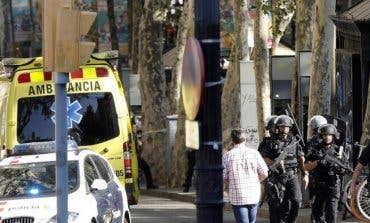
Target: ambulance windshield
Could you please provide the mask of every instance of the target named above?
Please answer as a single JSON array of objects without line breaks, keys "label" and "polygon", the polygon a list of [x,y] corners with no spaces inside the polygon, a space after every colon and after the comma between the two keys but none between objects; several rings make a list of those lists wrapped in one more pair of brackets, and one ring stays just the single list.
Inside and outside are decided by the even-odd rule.
[{"label": "ambulance windshield", "polygon": [[[5,198],[29,196],[38,196],[56,194],[55,162],[45,162],[43,163],[35,163],[15,164],[7,166],[0,166],[0,198]],[[77,169],[77,161],[72,161],[68,163],[68,185],[69,191],[73,191],[76,187],[78,182]]]},{"label": "ambulance windshield", "polygon": [[[67,98],[67,123],[69,139],[73,139],[81,146],[92,145],[106,141],[118,136],[119,134],[117,115],[112,94],[103,92],[101,93],[91,93],[69,94]],[[43,96],[41,97],[22,98],[18,100],[17,133],[19,143],[53,141],[55,137],[55,109],[54,96]]]}]

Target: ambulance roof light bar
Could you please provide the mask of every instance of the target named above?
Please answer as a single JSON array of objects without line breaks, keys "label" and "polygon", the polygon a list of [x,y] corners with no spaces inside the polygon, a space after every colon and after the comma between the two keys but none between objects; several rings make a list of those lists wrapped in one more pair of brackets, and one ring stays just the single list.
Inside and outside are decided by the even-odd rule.
[{"label": "ambulance roof light bar", "polygon": [[110,50],[112,51],[108,51],[97,53],[92,54],[90,58],[87,63],[87,65],[91,64],[93,60],[101,61],[102,60],[106,61],[113,70],[117,70],[119,55],[119,54],[118,50]]},{"label": "ambulance roof light bar", "polygon": [[[17,69],[19,66],[23,66],[31,64],[35,67],[32,68],[38,68],[42,67],[42,58],[40,57],[37,57],[33,58],[5,58],[1,61],[3,65],[5,72],[4,71],[5,76],[8,80],[12,80],[14,76],[14,75],[13,71]],[[4,76],[0,71],[0,78],[3,78]],[[32,62],[37,61],[34,63]]]},{"label": "ambulance roof light bar", "polygon": [[93,57],[95,59],[107,60],[108,59],[117,59],[119,57],[119,53],[118,50],[112,50],[110,51],[101,52],[97,53],[94,53],[90,56]]},{"label": "ambulance roof light bar", "polygon": [[[17,145],[13,148],[11,156],[30,155],[44,154],[51,153],[55,153],[56,151],[56,146],[55,141],[47,141],[45,142],[35,142],[20,144]],[[77,151],[78,147],[77,143],[73,140],[67,140],[67,149],[70,151]]]},{"label": "ambulance roof light bar", "polygon": [[19,66],[28,64],[32,62],[35,58],[4,58],[2,61],[2,62],[4,65],[5,66]]},{"label": "ambulance roof light bar", "polygon": [[[35,60],[41,60],[42,63],[42,57],[35,57],[33,58],[5,58],[2,60],[1,61],[5,67],[12,67],[23,66],[31,63]],[[119,58],[119,54],[118,50],[113,50],[109,51],[101,52],[97,53],[93,53],[91,56],[92,58],[97,59],[104,60],[115,59]],[[42,66],[42,64],[41,63],[36,66],[38,67]]]}]

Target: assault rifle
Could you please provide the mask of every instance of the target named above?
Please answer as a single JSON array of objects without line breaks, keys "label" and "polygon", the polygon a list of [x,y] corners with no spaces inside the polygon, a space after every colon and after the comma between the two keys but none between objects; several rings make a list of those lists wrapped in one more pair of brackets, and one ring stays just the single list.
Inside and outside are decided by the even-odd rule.
[{"label": "assault rifle", "polygon": [[342,163],[343,162],[339,160],[339,159],[332,155],[328,154],[327,154],[322,158],[325,160],[329,163],[333,165],[337,165],[339,168],[343,170],[347,173],[353,173],[353,170],[348,166]]},{"label": "assault rifle", "polygon": [[312,157],[309,159],[318,160],[316,161],[324,160],[328,163],[334,166],[337,166],[339,169],[344,170],[349,173],[351,173],[353,172],[351,168],[347,165],[340,159],[330,153],[326,152],[324,152],[321,150],[311,150],[311,153],[308,154],[308,157]]},{"label": "assault rifle", "polygon": [[301,143],[302,146],[305,147],[305,145],[303,137],[299,127],[296,121],[291,108],[289,104],[287,104],[287,108],[285,110],[286,115],[290,116],[293,122],[293,126],[296,131],[296,136]]},{"label": "assault rifle", "polygon": [[[282,149],[282,151],[278,157],[276,158],[274,162],[269,168],[272,172],[279,173],[278,167],[280,166],[280,162],[285,159],[288,155],[288,148],[290,148],[294,146],[300,142],[301,141],[297,141],[290,145],[289,145]],[[282,168],[283,172],[285,172],[285,168],[283,166]]]},{"label": "assault rifle", "polygon": [[[288,153],[288,148],[292,147],[299,143],[299,141],[297,141],[292,144],[285,147],[280,154],[275,160],[273,164],[270,167],[269,165],[269,170],[275,173],[280,173],[278,167],[280,166],[280,162],[286,158],[289,154]],[[268,180],[266,180],[265,186],[265,190],[263,195],[259,204],[259,208],[260,207],[262,206],[264,202],[268,192],[267,188]],[[281,195],[279,192],[277,185],[276,185],[273,187],[279,198],[279,200]],[[285,171],[285,169],[283,165],[282,169],[284,173]],[[274,176],[269,176],[268,179],[272,179],[270,178]]]}]

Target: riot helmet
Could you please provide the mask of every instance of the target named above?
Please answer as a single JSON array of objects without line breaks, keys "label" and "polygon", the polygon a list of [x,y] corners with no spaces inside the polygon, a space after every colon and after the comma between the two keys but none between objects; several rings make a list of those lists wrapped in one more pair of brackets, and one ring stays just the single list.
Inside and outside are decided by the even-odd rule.
[{"label": "riot helmet", "polygon": [[269,129],[274,128],[275,128],[277,119],[279,117],[276,115],[272,115],[268,117],[266,121],[265,128],[269,130]]},{"label": "riot helmet", "polygon": [[337,131],[336,127],[332,124],[325,124],[320,127],[319,126],[318,133],[319,134],[321,135],[325,134],[337,136]]},{"label": "riot helmet", "polygon": [[328,123],[326,118],[320,115],[316,115],[314,116],[309,120],[308,125],[314,132],[318,132],[317,131],[319,127]]},{"label": "riot helmet", "polygon": [[278,117],[276,121],[276,126],[284,126],[291,127],[293,126],[293,122],[291,118],[289,116],[285,115],[282,115],[278,116]]},{"label": "riot helmet", "polygon": [[332,124],[326,124],[319,127],[318,132],[319,136],[322,140],[322,143],[326,146],[330,145],[330,144],[334,143],[334,140],[338,138],[337,135],[337,131],[336,127]]}]

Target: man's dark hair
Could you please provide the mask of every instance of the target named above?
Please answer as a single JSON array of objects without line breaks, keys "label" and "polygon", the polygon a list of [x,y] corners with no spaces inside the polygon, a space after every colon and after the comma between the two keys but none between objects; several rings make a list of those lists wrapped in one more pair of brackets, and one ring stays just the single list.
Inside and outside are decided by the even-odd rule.
[{"label": "man's dark hair", "polygon": [[235,144],[239,144],[245,141],[246,140],[246,136],[245,131],[246,130],[239,128],[235,129],[232,129],[231,134],[232,142]]}]

